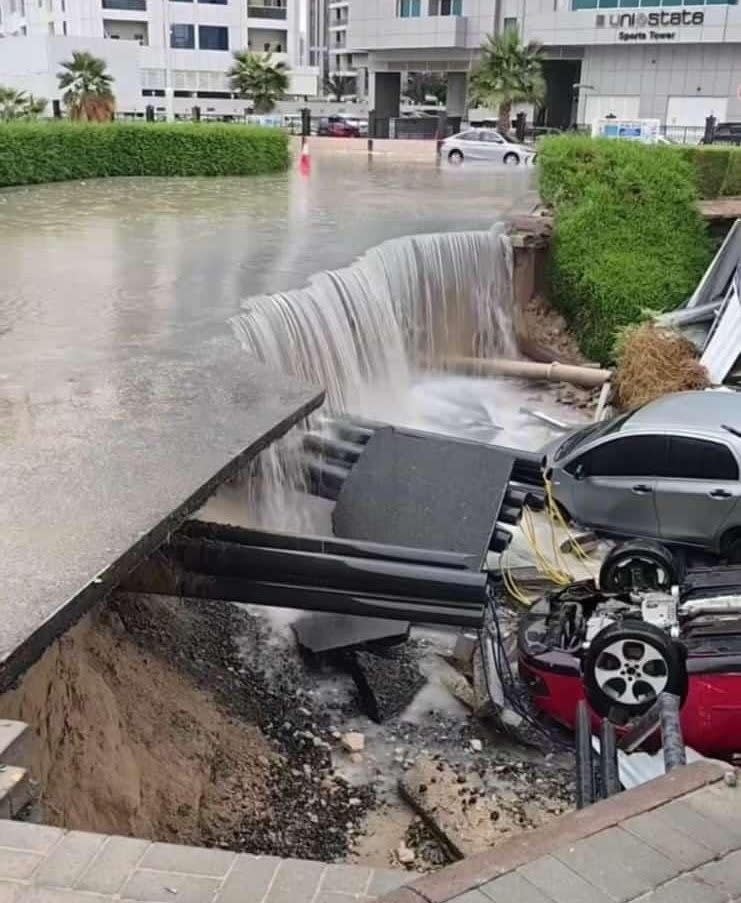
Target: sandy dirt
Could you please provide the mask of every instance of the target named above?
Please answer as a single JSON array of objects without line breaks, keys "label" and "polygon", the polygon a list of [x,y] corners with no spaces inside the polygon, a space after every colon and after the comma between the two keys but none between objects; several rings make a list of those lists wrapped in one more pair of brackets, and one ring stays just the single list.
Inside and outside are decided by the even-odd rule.
[{"label": "sandy dirt", "polygon": [[0,699],[1,714],[34,724],[38,736],[33,771],[42,788],[46,821],[67,827],[198,844],[232,834],[245,818],[254,818],[265,793],[271,749],[257,727],[238,723],[219,710],[212,698],[154,656],[143,653],[124,632],[115,615],[89,616],[51,647],[18,687]]}]

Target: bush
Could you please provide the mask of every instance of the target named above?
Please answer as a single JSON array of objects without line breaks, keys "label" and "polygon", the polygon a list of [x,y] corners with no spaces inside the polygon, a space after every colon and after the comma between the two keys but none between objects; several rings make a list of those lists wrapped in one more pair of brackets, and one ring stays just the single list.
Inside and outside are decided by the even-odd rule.
[{"label": "bush", "polygon": [[699,196],[704,199],[711,199],[719,196],[726,177],[730,158],[734,153],[730,147],[695,146],[678,148],[678,153],[682,154],[694,167],[696,184]]},{"label": "bush", "polygon": [[696,209],[696,190],[692,165],[672,147],[643,146],[639,143],[565,136],[544,141],[539,157],[541,192],[554,206],[556,217],[552,258],[552,300],[573,328],[585,353],[597,361],[611,361],[616,334],[621,328],[640,321],[646,312],[672,309],[690,295],[710,258],[710,248],[704,225]]},{"label": "bush", "polygon": [[724,180],[721,189],[720,194],[724,196],[741,196],[741,148],[730,150],[728,165]]},{"label": "bush", "polygon": [[133,123],[90,124],[61,122],[15,123],[0,126],[0,186],[7,186],[112,176],[234,176],[253,175],[286,170],[290,160],[287,135],[280,130],[228,124],[167,124]]}]

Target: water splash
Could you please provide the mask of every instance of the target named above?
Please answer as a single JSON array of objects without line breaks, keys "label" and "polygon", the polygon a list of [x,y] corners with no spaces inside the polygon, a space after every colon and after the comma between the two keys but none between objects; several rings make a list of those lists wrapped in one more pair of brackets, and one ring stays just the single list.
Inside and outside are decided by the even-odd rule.
[{"label": "water splash", "polygon": [[270,366],[326,388],[328,409],[392,419],[389,406],[402,415],[415,369],[447,353],[482,356],[515,353],[512,289],[512,250],[501,225],[490,230],[419,235],[390,240],[367,252],[350,267],[313,276],[305,288],[250,298],[241,313],[232,319],[232,325],[245,350]]}]

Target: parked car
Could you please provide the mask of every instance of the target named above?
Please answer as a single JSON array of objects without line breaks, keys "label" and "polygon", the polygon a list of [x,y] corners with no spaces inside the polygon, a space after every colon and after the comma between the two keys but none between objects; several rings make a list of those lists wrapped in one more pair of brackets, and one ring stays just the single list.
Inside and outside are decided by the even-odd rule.
[{"label": "parked car", "polygon": [[551,482],[555,499],[572,520],[615,536],[644,537],[701,548],[725,556],[734,563],[741,563],[741,393],[723,391],[673,393],[617,418],[582,428],[545,447],[543,461],[545,475]]},{"label": "parked car", "polygon": [[504,136],[494,129],[483,128],[481,129],[468,129],[443,141],[441,147],[441,156],[454,164],[461,164],[465,159],[476,160],[483,160],[513,165],[532,163],[537,155],[534,148],[519,144]]},{"label": "parked car", "polygon": [[359,126],[353,121],[342,116],[335,115],[320,118],[317,129],[318,136],[341,137],[360,137],[361,132]]},{"label": "parked car", "polygon": [[719,143],[741,145],[741,122],[725,122],[716,124],[712,137],[712,143]]}]

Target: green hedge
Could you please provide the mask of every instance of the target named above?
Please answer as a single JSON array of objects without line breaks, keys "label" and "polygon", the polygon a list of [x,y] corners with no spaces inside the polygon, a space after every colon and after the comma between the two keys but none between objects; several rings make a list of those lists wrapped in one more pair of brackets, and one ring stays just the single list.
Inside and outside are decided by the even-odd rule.
[{"label": "green hedge", "polygon": [[692,164],[672,147],[648,146],[633,142],[566,136],[544,140],[538,157],[542,198],[554,206],[556,215],[552,259],[552,300],[564,314],[588,356],[603,363],[612,359],[615,336],[622,327],[640,321],[647,310],[667,310],[677,306],[691,293],[712,255],[706,229],[696,209],[697,192]]},{"label": "green hedge", "polygon": [[62,122],[0,124],[0,186],[7,186],[113,176],[237,176],[261,174],[285,170],[289,164],[288,137],[282,130],[232,124],[168,124],[134,123],[90,124]]}]

